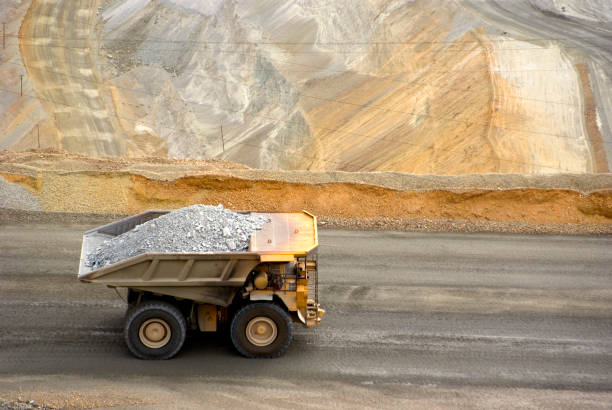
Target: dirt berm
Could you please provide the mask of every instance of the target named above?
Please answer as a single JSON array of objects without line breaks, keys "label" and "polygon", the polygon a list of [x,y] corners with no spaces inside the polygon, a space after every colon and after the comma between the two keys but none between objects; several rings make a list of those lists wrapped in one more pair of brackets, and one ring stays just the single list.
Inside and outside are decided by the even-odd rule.
[{"label": "dirt berm", "polygon": [[[452,176],[416,175],[386,172],[362,173],[257,170],[220,160],[119,159],[95,158],[50,151],[19,153],[4,151],[0,153],[0,174],[8,181],[19,184],[34,194],[45,211],[129,214],[153,208],[171,209],[197,203],[208,204],[222,204],[228,208],[264,211],[293,211],[306,209],[320,217],[323,222],[371,227],[393,224],[399,228],[407,221],[422,221],[415,225],[436,229],[440,221],[448,222],[451,229],[485,222],[491,225],[483,230],[547,231],[533,227],[562,225],[580,227],[579,232],[599,232],[612,233],[612,174],[579,175],[575,174],[531,176],[499,174]],[[518,229],[507,228],[510,223]]]}]

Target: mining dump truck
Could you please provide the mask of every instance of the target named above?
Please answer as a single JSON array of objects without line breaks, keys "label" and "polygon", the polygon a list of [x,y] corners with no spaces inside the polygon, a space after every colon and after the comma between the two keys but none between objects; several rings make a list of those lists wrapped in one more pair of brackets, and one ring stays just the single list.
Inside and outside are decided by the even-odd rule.
[{"label": "mining dump truck", "polygon": [[243,252],[199,253],[144,253],[97,269],[87,266],[87,255],[105,241],[130,230],[143,223],[162,216],[170,211],[148,211],[84,232],[78,278],[82,282],[103,284],[111,288],[127,288],[127,308],[124,332],[125,343],[133,355],[141,359],[168,359],[177,354],[182,347],[189,329],[210,332],[229,328],[232,343],[240,354],[250,358],[270,358],[279,356],[288,348],[292,337],[292,322],[298,322],[308,327],[319,325],[324,312],[318,301],[317,249],[318,243],[316,218],[307,212],[293,213],[265,213],[245,212],[251,215],[261,215],[269,219],[262,229],[251,234],[248,250]]}]

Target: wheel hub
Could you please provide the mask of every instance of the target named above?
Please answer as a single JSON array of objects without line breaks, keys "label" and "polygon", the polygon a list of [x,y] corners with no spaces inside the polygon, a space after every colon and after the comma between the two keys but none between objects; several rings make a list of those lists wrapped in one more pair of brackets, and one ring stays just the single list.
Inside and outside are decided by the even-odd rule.
[{"label": "wheel hub", "polygon": [[259,316],[250,320],[246,328],[246,336],[250,343],[257,346],[267,346],[274,342],[277,337],[278,331],[276,323],[268,317]]},{"label": "wheel hub", "polygon": [[142,323],[139,329],[139,339],[144,345],[150,348],[160,348],[166,345],[169,341],[171,337],[171,332],[169,324],[160,318],[152,318]]}]

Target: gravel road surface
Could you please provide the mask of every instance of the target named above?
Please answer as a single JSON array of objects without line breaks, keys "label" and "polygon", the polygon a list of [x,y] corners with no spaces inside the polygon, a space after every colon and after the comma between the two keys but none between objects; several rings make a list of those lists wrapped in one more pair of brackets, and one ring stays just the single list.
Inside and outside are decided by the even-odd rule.
[{"label": "gravel road surface", "polygon": [[328,312],[321,326],[314,330],[297,327],[294,342],[284,356],[275,360],[247,360],[238,355],[224,336],[190,335],[183,350],[174,360],[159,362],[140,361],[130,356],[121,338],[124,304],[111,289],[76,281],[81,235],[91,224],[13,224],[4,222],[0,227],[0,401],[32,400],[56,406],[121,407],[141,406],[157,408],[202,406],[256,408],[284,407],[305,408],[351,407],[476,408],[610,408],[612,399],[612,237],[375,232],[320,230],[320,300]]}]

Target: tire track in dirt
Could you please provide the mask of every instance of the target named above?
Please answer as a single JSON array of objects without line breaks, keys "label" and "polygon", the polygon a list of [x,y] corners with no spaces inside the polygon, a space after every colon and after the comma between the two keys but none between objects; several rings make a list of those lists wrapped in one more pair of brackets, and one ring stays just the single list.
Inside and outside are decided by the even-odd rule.
[{"label": "tire track in dirt", "polygon": [[54,121],[59,134],[62,147],[70,151],[93,155],[125,155],[125,146],[112,104],[101,81],[101,75],[96,71],[97,45],[95,28],[97,7],[100,0],[33,0],[20,29],[20,47],[21,55],[34,89]]}]

